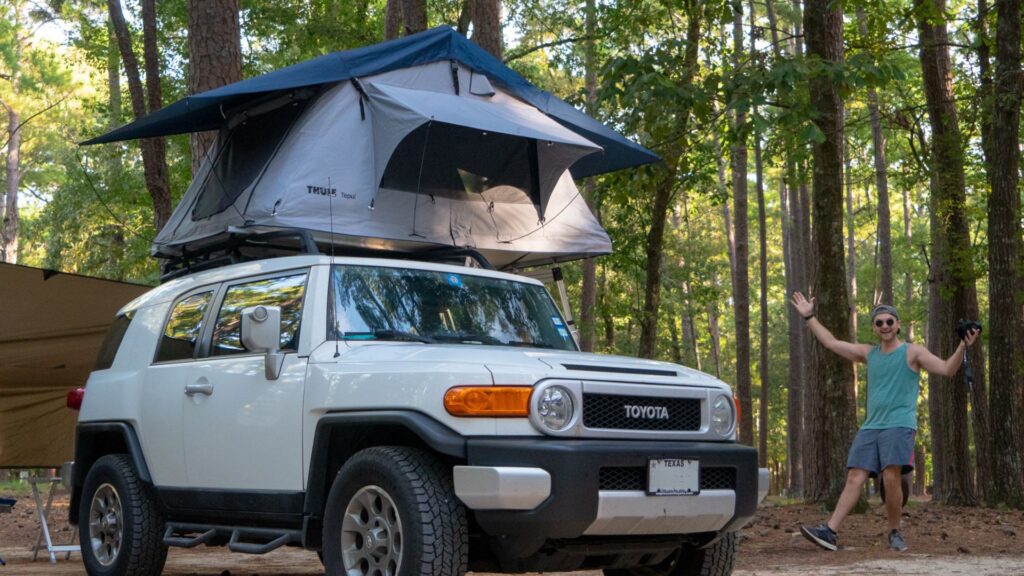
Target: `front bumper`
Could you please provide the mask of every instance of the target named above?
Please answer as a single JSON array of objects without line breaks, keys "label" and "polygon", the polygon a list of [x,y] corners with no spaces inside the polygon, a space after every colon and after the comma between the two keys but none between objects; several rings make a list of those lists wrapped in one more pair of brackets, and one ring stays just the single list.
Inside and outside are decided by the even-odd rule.
[{"label": "front bumper", "polygon": [[[496,498],[481,498],[481,482],[473,483],[474,497],[469,498],[456,487],[456,493],[467,503],[483,531],[493,536],[568,539],[584,536],[613,536],[714,533],[739,529],[753,516],[762,491],[766,491],[766,475],[758,470],[756,451],[748,446],[723,443],[670,441],[595,440],[569,440],[546,438],[469,438],[467,442],[467,467],[461,473],[473,472],[479,478],[493,477],[507,488],[516,488],[522,474],[502,475],[504,469],[532,469],[548,473],[549,483],[534,481],[516,500],[518,508],[524,508],[523,502],[540,502],[530,509],[509,509]],[[687,496],[649,496],[640,485],[621,484],[602,490],[602,468],[643,475],[651,458],[699,459],[702,469],[725,471],[731,485],[702,488],[700,494]]]}]

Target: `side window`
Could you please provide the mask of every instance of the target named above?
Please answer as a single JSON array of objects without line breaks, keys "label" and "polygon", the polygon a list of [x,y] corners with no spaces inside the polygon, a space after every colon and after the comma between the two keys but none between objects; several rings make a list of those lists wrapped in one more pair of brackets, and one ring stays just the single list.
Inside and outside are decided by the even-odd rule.
[{"label": "side window", "polygon": [[209,291],[186,297],[175,304],[159,344],[155,362],[161,362],[188,359],[193,358],[198,340],[201,333],[204,316],[212,298],[213,292]]},{"label": "side window", "polygon": [[259,305],[276,306],[281,307],[281,329],[280,350],[285,351],[293,351],[297,350],[299,328],[301,317],[306,273],[259,280],[229,287],[224,296],[214,327],[211,351],[212,356],[221,356],[247,352],[240,339],[241,311],[247,307]]},{"label": "side window", "polygon": [[114,321],[109,330],[100,349],[94,368],[96,371],[108,369],[112,366],[114,359],[126,332],[131,322],[133,312],[118,316]]}]

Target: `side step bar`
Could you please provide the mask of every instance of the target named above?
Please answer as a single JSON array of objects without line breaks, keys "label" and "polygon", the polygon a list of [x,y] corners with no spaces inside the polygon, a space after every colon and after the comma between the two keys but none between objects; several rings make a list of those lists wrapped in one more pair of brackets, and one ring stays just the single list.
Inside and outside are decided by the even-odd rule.
[{"label": "side step bar", "polygon": [[230,526],[168,522],[165,527],[163,543],[168,546],[190,548],[203,544],[210,544],[218,539],[222,545],[224,538],[228,538],[228,548],[233,552],[252,554],[264,554],[285,545],[301,542],[302,535],[300,530]]}]

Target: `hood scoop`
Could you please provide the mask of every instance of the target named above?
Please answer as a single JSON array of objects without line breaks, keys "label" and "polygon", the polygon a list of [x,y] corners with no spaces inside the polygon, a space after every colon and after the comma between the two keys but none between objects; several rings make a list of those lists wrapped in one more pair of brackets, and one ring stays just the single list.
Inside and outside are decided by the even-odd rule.
[{"label": "hood scoop", "polygon": [[561,364],[565,369],[575,371],[583,371],[609,373],[628,374],[652,376],[677,377],[680,375],[675,371],[670,370],[630,367],[598,365],[568,364]]}]

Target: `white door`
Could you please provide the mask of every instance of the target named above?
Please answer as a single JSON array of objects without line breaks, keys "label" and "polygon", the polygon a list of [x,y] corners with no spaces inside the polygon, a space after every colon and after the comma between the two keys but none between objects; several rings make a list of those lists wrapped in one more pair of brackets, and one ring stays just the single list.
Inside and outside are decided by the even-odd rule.
[{"label": "white door", "polygon": [[[214,488],[224,490],[259,490],[302,491],[302,404],[307,359],[297,356],[299,330],[308,271],[302,270],[245,280],[225,285],[218,302],[209,345],[190,369],[185,386],[188,393],[183,412],[185,457],[190,488]],[[265,375],[264,355],[245,350],[240,340],[240,313],[243,308],[260,304],[281,307],[282,330],[281,349],[288,352],[279,379],[268,380]]]},{"label": "white door", "polygon": [[155,484],[164,487],[184,487],[188,485],[182,441],[183,425],[184,388],[193,369],[197,349],[215,292],[213,288],[204,288],[185,294],[168,307],[154,307],[142,309],[139,313],[146,316],[136,319],[140,325],[152,327],[160,332],[155,353],[151,348],[139,353],[152,354],[152,364],[144,371],[139,434],[147,459],[147,465]]}]

